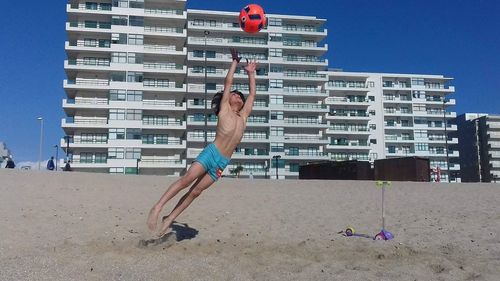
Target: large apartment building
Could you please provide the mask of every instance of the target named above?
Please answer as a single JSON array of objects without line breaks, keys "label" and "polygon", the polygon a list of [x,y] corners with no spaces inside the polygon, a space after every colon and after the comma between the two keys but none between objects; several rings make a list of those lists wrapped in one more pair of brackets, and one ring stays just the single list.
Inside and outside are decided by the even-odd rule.
[{"label": "large apartment building", "polygon": [[367,160],[372,161],[379,159],[413,156],[429,158],[431,167],[435,172],[430,176],[435,180],[439,177],[441,181],[460,181],[459,175],[460,167],[458,163],[459,153],[448,148],[452,145],[458,143],[458,138],[449,138],[450,132],[456,132],[457,127],[449,122],[456,117],[456,113],[447,111],[447,108],[456,104],[455,100],[446,97],[454,92],[454,87],[448,85],[451,79],[440,75],[342,72],[344,71],[328,71],[329,80],[325,87],[329,92],[329,97],[324,101],[329,107],[329,113],[326,118],[329,124],[326,134],[329,140],[326,150],[332,160]]},{"label": "large apartment building", "polygon": [[[60,146],[66,148],[69,140],[69,151],[73,169],[97,172],[178,175],[184,172],[206,143],[214,140],[217,118],[210,108],[212,95],[221,90],[230,62],[229,47],[236,47],[243,57],[260,61],[257,73],[257,98],[242,141],[235,152],[225,174],[239,166],[243,167],[242,176],[296,178],[301,164],[326,160],[358,159],[362,160],[409,155],[430,156],[434,165],[443,168],[444,130],[457,128],[443,126],[445,119],[453,117],[453,113],[443,114],[444,108],[454,104],[453,99],[443,105],[444,96],[453,92],[453,87],[444,86],[449,80],[443,76],[364,73],[328,71],[328,61],[324,58],[329,46],[323,43],[327,35],[323,20],[316,17],[268,14],[268,27],[255,35],[244,34],[239,27],[237,13],[201,10],[185,10],[186,1],[171,0],[113,1],[86,2],[82,0],[71,0],[67,6],[68,17],[65,67],[67,75],[64,85],[67,97],[62,104],[68,117],[61,122],[66,136]],[[234,81],[234,88],[248,94],[248,79],[243,70],[238,68]]]},{"label": "large apartment building", "polygon": [[458,129],[456,133],[460,143],[453,148],[460,151],[461,176],[463,182],[495,182],[500,180],[500,115],[483,114],[473,113],[467,113],[457,117],[456,122]]}]

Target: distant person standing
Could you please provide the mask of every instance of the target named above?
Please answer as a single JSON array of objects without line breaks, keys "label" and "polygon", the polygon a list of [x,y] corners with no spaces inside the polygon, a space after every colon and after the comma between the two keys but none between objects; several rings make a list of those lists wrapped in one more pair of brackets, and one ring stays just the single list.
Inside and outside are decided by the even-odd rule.
[{"label": "distant person standing", "polygon": [[14,169],[16,165],[15,164],[11,157],[9,157],[8,159],[7,157],[7,162],[5,168]]},{"label": "distant person standing", "polygon": [[51,171],[53,171],[55,168],[54,161],[54,157],[52,157],[48,160],[47,165],[47,169]]},{"label": "distant person standing", "polygon": [[72,171],[70,164],[70,160],[69,159],[66,163],[66,164],[63,170],[66,171]]}]

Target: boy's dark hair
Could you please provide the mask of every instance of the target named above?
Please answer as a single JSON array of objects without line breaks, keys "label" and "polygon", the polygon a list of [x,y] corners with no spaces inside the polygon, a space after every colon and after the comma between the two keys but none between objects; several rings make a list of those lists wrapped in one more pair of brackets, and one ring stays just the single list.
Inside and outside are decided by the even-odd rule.
[{"label": "boy's dark hair", "polygon": [[[214,96],[212,100],[211,108],[213,109],[216,115],[218,115],[220,110],[220,103],[222,99],[223,93],[223,91],[218,91]],[[243,102],[244,105],[246,101],[246,100],[244,96],[241,92],[237,90],[234,90],[229,93],[234,93],[238,94],[241,98]]]}]

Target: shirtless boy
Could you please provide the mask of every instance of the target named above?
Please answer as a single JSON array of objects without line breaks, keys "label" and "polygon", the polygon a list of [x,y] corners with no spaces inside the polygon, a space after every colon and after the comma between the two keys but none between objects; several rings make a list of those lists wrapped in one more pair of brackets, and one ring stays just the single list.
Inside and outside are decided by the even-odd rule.
[{"label": "shirtless boy", "polygon": [[247,118],[251,113],[256,93],[256,88],[255,71],[258,64],[254,61],[248,62],[244,68],[248,74],[249,82],[249,93],[246,103],[242,94],[237,91],[231,91],[234,74],[241,57],[238,57],[237,51],[231,48],[232,62],[224,83],[224,90],[220,101],[220,105],[216,111],[218,118],[215,140],[211,143],[203,150],[192,164],[185,174],[172,184],[150,211],[147,221],[148,226],[151,231],[155,231],[159,215],[164,205],[180,191],[195,182],[184,196],[180,200],[168,216],[164,217],[162,226],[158,234],[160,237],[164,235],[177,216],[179,216],[193,201],[197,197],[206,189],[214,183],[221,176],[222,172],[229,162],[233,152],[242,139],[245,130]]}]

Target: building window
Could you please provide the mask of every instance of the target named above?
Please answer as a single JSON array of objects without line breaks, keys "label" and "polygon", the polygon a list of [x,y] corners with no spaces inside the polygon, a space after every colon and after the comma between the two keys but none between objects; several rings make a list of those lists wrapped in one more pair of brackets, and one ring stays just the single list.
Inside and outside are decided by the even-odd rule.
[{"label": "building window", "polygon": [[428,144],[426,143],[416,143],[415,146],[416,151],[428,151],[429,149]]},{"label": "building window", "polygon": [[124,139],[125,139],[125,129],[109,129],[109,134],[108,138],[113,140]]},{"label": "building window", "polygon": [[125,101],[126,99],[126,90],[110,90],[109,97],[110,100],[113,101]]},{"label": "building window", "polygon": [[127,100],[130,101],[142,101],[143,92],[141,91],[128,90],[127,93]]},{"label": "building window", "polygon": [[112,120],[125,120],[125,110],[123,109],[110,109],[109,114],[109,119]]},{"label": "building window", "polygon": [[193,53],[193,57],[202,58],[204,57],[204,52],[201,50],[194,50]]},{"label": "building window", "polygon": [[283,51],[282,49],[278,49],[272,48],[270,49],[269,50],[269,56],[272,57],[282,57],[283,55]]},{"label": "building window", "polygon": [[282,19],[280,18],[269,18],[269,26],[282,26]]},{"label": "building window", "polygon": [[140,159],[141,157],[141,149],[139,148],[127,148],[126,151],[126,156],[125,154],[126,159]]},{"label": "building window", "polygon": [[141,138],[141,129],[133,128],[128,128],[126,131],[126,137],[127,139],[136,140],[140,140]]},{"label": "building window", "polygon": [[144,62],[144,58],[143,54],[137,53],[129,53],[128,56],[128,63],[131,64],[143,64]]},{"label": "building window", "polygon": [[127,63],[127,53],[123,52],[113,52],[111,55],[111,62],[114,63]]},{"label": "building window", "polygon": [[271,96],[270,97],[270,103],[273,104],[279,104],[279,105],[283,104],[283,96],[277,96],[273,95]]},{"label": "building window", "polygon": [[131,45],[143,45],[144,43],[144,35],[136,34],[130,34],[129,37],[128,43]]},{"label": "building window", "polygon": [[280,127],[271,127],[270,131],[270,135],[273,136],[283,136],[284,134],[284,128]]},{"label": "building window", "polygon": [[269,85],[270,88],[283,88],[283,80],[270,80]]},{"label": "building window", "polygon": [[124,168],[121,168],[118,167],[114,168],[110,168],[109,171],[110,174],[123,174],[124,172]]},{"label": "building window", "polygon": [[109,148],[108,151],[108,158],[111,159],[123,159],[124,157],[124,148]]},{"label": "building window", "polygon": [[284,144],[282,143],[271,143],[271,152],[284,152]]},{"label": "building window", "polygon": [[144,79],[143,74],[142,72],[128,72],[127,75],[127,82],[131,82],[142,83]]},{"label": "building window", "polygon": [[283,120],[283,112],[271,112],[271,120]]}]

